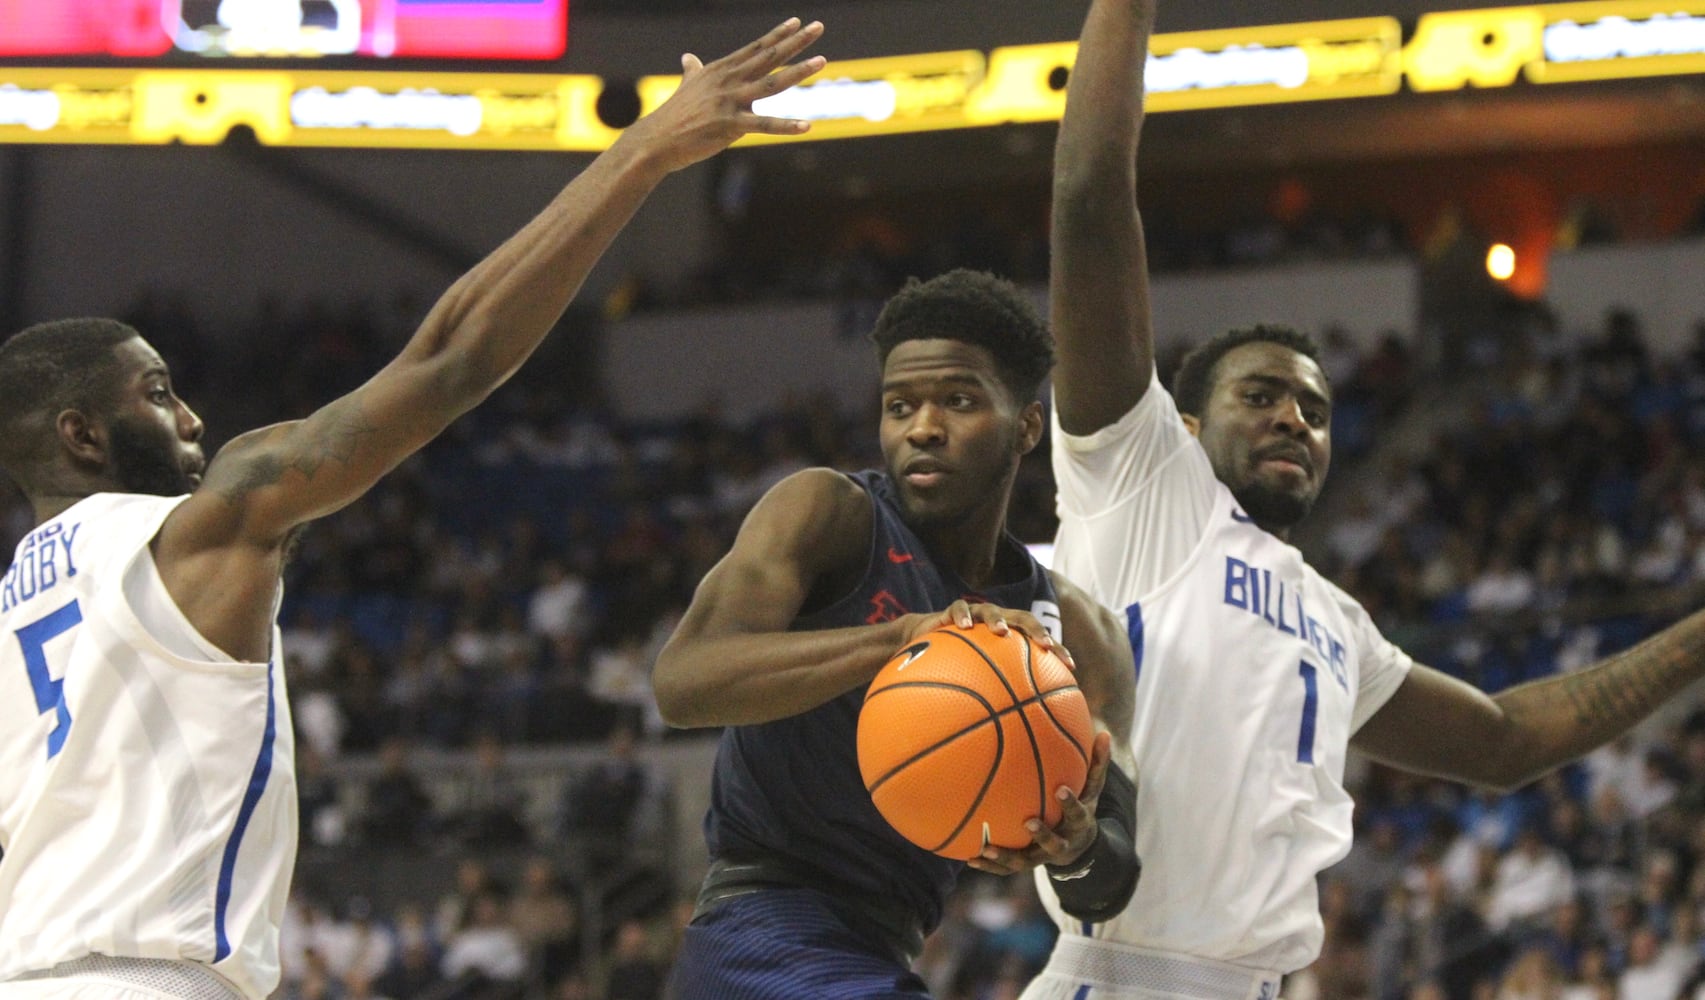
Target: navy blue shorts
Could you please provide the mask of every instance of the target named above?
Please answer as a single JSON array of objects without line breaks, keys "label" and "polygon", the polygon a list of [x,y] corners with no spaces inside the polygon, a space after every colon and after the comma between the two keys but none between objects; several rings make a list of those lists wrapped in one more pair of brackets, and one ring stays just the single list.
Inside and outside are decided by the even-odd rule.
[{"label": "navy blue shorts", "polygon": [[688,925],[675,964],[667,997],[676,1000],[879,1000],[886,998],[928,999],[930,995],[922,979],[837,915],[824,894],[808,889],[777,887],[728,900]]}]

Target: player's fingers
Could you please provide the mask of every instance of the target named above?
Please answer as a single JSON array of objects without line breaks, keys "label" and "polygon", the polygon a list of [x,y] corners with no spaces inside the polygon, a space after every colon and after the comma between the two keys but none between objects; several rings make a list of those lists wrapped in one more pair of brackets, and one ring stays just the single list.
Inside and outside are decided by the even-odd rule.
[{"label": "player's fingers", "polygon": [[942,613],[942,619],[945,624],[960,628],[970,628],[975,621],[970,604],[962,599],[951,603]]},{"label": "player's fingers", "polygon": [[744,69],[751,74],[766,73],[789,62],[821,38],[824,28],[823,23],[814,21],[802,27],[791,35],[782,39],[762,52],[761,57],[750,62]]},{"label": "player's fingers", "polygon": [[826,64],[826,60],[820,55],[790,66],[770,74],[752,84],[743,96],[749,101],[759,100],[788,90],[820,71]]},{"label": "player's fingers", "polygon": [[991,845],[984,848],[980,855],[968,862],[979,870],[998,875],[1009,875],[1028,867],[1022,853]]},{"label": "player's fingers", "polygon": [[748,113],[741,113],[737,119],[737,126],[743,134],[795,135],[804,133],[809,130],[811,124],[808,120],[764,116]]},{"label": "player's fingers", "polygon": [[681,58],[681,62],[683,71],[683,80],[703,69],[703,63],[694,53],[684,53]]},{"label": "player's fingers", "polygon": [[1097,732],[1092,747],[1090,766],[1083,790],[1077,797],[1085,801],[1096,802],[1104,786],[1110,762],[1111,735],[1105,731]]},{"label": "player's fingers", "polygon": [[758,38],[725,57],[721,62],[727,64],[732,71],[743,75],[753,72],[752,67],[767,63],[771,66],[779,64],[771,61],[779,45],[799,32],[802,26],[799,17],[790,17]]},{"label": "player's fingers", "polygon": [[1043,649],[1053,649],[1055,644],[1053,639],[1042,622],[1032,614],[1021,611],[1009,612],[1010,623],[1028,636]]},{"label": "player's fingers", "polygon": [[972,613],[978,621],[986,625],[997,635],[1005,636],[1010,630],[1007,611],[989,603],[979,603],[970,606]]}]

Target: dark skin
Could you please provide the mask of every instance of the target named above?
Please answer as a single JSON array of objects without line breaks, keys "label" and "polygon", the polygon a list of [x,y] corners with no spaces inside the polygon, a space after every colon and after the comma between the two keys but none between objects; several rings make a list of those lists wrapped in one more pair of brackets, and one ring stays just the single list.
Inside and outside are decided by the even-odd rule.
[{"label": "dark skin", "polygon": [[[1154,368],[1154,342],[1141,220],[1135,198],[1145,61],[1155,16],[1155,0],[1093,0],[1082,35],[1056,149],[1051,276],[1052,321],[1059,358],[1054,377],[1055,401],[1062,427],[1073,435],[1089,435],[1128,414],[1149,389]],[[1705,613],[1697,613],[1640,645],[1578,673],[1536,681],[1492,696],[1426,666],[1416,665],[1391,699],[1358,731],[1351,744],[1373,758],[1399,768],[1503,791],[1517,788],[1625,732],[1705,672]],[[1330,460],[1330,393],[1316,362],[1270,342],[1236,347],[1219,360],[1204,413],[1183,416],[1210,459],[1216,474],[1241,499],[1252,486],[1310,502],[1323,484]],[[1296,521],[1257,517],[1259,525],[1283,539]]]},{"label": "dark skin", "polygon": [[54,420],[60,447],[45,468],[31,470],[31,498],[39,524],[92,493],[124,488],[112,448],[114,420],[139,420],[179,456],[194,493],[170,514],[153,541],[154,558],[165,586],[192,626],[235,660],[265,661],[270,655],[274,602],[288,538],[299,525],[343,508],[506,380],[541,343],[600,256],[655,186],[670,173],[709,157],[746,134],[799,134],[807,122],[754,115],[751,103],[799,83],[823,67],[821,57],[792,62],[822,34],[822,26],[791,19],[733,54],[706,66],[690,54],[683,57],[684,83],[661,108],[636,123],[565,188],[545,210],[449,289],[397,357],[362,386],[305,418],[252,431],[231,441],[203,470],[200,421],[172,391],[163,363],[140,337],[115,348],[120,397],[104,414],[67,410]]},{"label": "dark skin", "polygon": [[[1016,627],[1072,662],[1093,714],[1111,724],[1120,745],[1126,745],[1134,697],[1134,664],[1120,621],[1067,581],[1055,575],[1065,642],[1056,646],[1031,612],[958,601],[942,612],[908,614],[880,624],[797,633],[786,630],[804,608],[822,606],[848,593],[865,572],[873,526],[870,499],[858,485],[829,469],[811,469],[792,475],[767,493],[748,516],[730,552],[707,575],[653,670],[653,683],[661,713],[672,726],[750,725],[800,714],[869,683],[896,651],[936,627],[986,623],[999,634]],[[1000,380],[988,350],[953,340],[922,340],[897,344],[884,365],[881,442],[907,521],[936,555],[974,589],[1011,580],[1028,569],[999,561],[1010,488],[1020,458],[1034,448],[1042,433],[1040,403],[1019,404]],[[1080,795],[1062,788],[1063,817],[1058,826],[1033,830],[1033,844],[1022,852],[991,848],[971,866],[1006,875],[1041,863],[1068,864],[1090,847],[1096,835],[1094,812],[1113,742],[1105,732],[1097,734],[1089,781]]]}]

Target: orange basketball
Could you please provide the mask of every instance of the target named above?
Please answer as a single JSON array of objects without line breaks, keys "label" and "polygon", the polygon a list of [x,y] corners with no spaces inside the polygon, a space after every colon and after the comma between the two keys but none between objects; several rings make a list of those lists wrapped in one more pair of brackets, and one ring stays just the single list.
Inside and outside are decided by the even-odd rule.
[{"label": "orange basketball", "polygon": [[858,754],[863,781],[879,811],[904,838],[939,855],[965,861],[978,855],[986,843],[1019,850],[1032,844],[1024,822],[1039,815],[1049,827],[1059,822],[1062,807],[1054,793],[1062,784],[1080,792],[1085,783],[1093,739],[1091,715],[1074,676],[1062,661],[1016,629],[1001,637],[980,622],[969,629],[940,627],[898,652],[869,685],[858,722]]}]

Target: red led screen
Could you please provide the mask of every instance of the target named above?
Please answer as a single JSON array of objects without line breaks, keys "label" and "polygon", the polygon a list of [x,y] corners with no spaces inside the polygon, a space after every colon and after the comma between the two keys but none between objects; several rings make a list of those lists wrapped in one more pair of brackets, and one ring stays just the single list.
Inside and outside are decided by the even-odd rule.
[{"label": "red led screen", "polygon": [[0,0],[0,57],[84,56],[143,57],[166,56],[360,56],[489,59],[552,59],[564,54],[568,27],[568,0],[50,0]]}]

